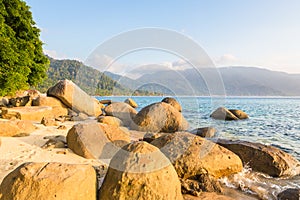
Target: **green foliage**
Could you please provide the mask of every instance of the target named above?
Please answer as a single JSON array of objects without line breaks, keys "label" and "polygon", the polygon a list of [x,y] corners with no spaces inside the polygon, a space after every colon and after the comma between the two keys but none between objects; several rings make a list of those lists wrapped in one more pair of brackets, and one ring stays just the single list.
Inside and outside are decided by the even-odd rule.
[{"label": "green foliage", "polygon": [[72,81],[76,84],[82,89],[86,92],[91,95],[99,96],[122,95],[157,95],[157,93],[145,91],[141,90],[133,91],[121,85],[116,81],[112,80],[111,78],[107,76],[103,73],[91,67],[85,65],[81,62],[74,60],[57,60],[49,57],[50,62],[50,66],[47,73],[48,77],[43,83],[39,85],[37,89],[42,92],[46,92],[48,88],[54,85],[60,80],[68,79]]},{"label": "green foliage", "polygon": [[47,58],[43,53],[42,48],[42,43],[39,38],[40,34],[40,30],[35,25],[35,23],[32,18],[32,15],[26,3],[20,0],[0,0],[0,95],[11,94],[18,90],[26,89],[30,86],[34,86],[43,81],[45,77],[49,62]]},{"label": "green foliage", "polygon": [[129,92],[129,90],[123,87],[115,81],[105,75],[97,70],[91,67],[86,66],[81,62],[74,60],[57,60],[49,57],[50,62],[50,66],[47,73],[48,77],[44,82],[37,87],[42,92],[46,92],[48,88],[54,85],[60,80],[67,79],[72,81],[79,86],[83,90],[91,95],[100,95],[98,96],[107,95],[114,95],[112,94],[118,95]]}]

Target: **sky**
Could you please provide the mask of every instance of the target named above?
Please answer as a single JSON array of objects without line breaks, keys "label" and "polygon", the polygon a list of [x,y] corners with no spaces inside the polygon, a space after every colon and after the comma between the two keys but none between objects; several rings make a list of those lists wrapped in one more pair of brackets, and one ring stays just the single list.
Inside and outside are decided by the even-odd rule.
[{"label": "sky", "polygon": [[[95,49],[104,42],[119,34],[136,29],[148,27],[153,27],[175,31],[191,39],[201,46],[217,66],[248,66],[259,67],[291,73],[300,73],[300,0],[294,0],[185,0],[89,0],[85,1],[79,0],[24,0],[31,8],[34,20],[41,31],[41,39],[44,43],[44,52],[52,57],[60,59],[76,59],[84,62]],[[141,52],[136,52],[117,61],[121,63],[133,64],[176,63],[182,58],[164,52],[145,50]]]}]

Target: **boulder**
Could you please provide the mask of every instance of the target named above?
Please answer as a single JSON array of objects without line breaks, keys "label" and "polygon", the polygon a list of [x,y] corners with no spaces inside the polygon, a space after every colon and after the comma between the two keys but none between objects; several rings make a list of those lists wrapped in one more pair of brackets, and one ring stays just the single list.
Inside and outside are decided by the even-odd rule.
[{"label": "boulder", "polygon": [[156,139],[160,137],[166,135],[171,134],[173,133],[157,133],[147,132],[143,137],[143,141],[145,141],[149,143],[150,143]]},{"label": "boulder", "polygon": [[168,133],[173,132],[185,130],[188,128],[188,123],[181,113],[177,111],[174,107],[169,104],[162,102],[158,102],[160,103],[155,103],[147,106],[140,111],[135,117],[132,124],[131,123],[131,128],[137,130],[141,131],[158,132],[164,132]]},{"label": "boulder", "polygon": [[59,136],[50,136],[42,138],[44,139],[48,139],[48,141],[42,146],[40,147],[45,149],[60,148],[65,148],[66,146],[66,137],[61,135],[57,135]]},{"label": "boulder", "polygon": [[216,132],[218,131],[213,127],[204,127],[202,128],[198,128],[191,131],[189,132],[191,133],[201,137],[208,138],[214,137]]},{"label": "boulder", "polygon": [[50,96],[55,97],[59,99],[68,107],[76,111],[77,112],[82,112],[88,115],[93,116],[98,116],[102,113],[101,109],[103,105],[99,103],[99,101],[94,98],[90,96],[82,90],[75,84],[72,81],[68,80],[62,80],[52,87],[48,89],[47,94],[47,96]]},{"label": "boulder", "polygon": [[248,119],[249,117],[246,113],[241,110],[231,109],[228,110],[238,118],[241,119]]},{"label": "boulder", "polygon": [[0,200],[10,200],[14,199],[23,200],[33,199],[46,200],[55,200],[59,199],[70,200],[96,200],[96,174],[94,168],[89,165],[77,165],[58,163],[25,163],[6,176],[0,186]]},{"label": "boulder", "polygon": [[42,96],[38,96],[38,97],[32,100],[32,106],[48,106],[52,107],[59,106],[65,108],[67,108],[60,100],[54,97]]},{"label": "boulder", "polygon": [[290,155],[275,147],[271,146],[264,145],[259,143],[254,143],[243,141],[222,140],[218,140],[217,143],[222,146],[237,154],[241,159],[245,165],[249,165],[252,169],[252,170],[264,173],[274,177],[287,176],[294,176],[300,174],[300,165],[299,161]]},{"label": "boulder", "polygon": [[222,193],[223,191],[222,187],[219,181],[207,174],[202,174],[196,176],[191,179],[180,179],[181,183],[182,193],[185,194],[190,194],[196,196],[200,196],[202,192],[213,192]]},{"label": "boulder", "polygon": [[175,98],[167,97],[165,98],[161,101],[169,104],[174,107],[174,108],[180,112],[182,111],[182,107],[181,106]]},{"label": "boulder", "polygon": [[300,198],[300,189],[292,188],[288,188],[290,189],[287,189],[278,194],[277,197],[278,200],[299,200]]},{"label": "boulder", "polygon": [[218,109],[213,112],[210,116],[211,118],[219,120],[238,120],[239,118],[232,113],[226,108],[222,107],[219,107]]},{"label": "boulder", "polygon": [[40,96],[38,96],[38,97],[32,100],[32,106],[48,106],[52,107],[52,112],[55,113],[56,116],[64,116],[68,115],[68,108],[58,99],[54,97]]},{"label": "boulder", "polygon": [[89,117],[84,113],[80,113],[76,116],[72,116],[71,119],[71,121],[84,121],[89,119]]},{"label": "boulder", "polygon": [[41,121],[41,125],[42,124],[45,126],[57,126],[58,124],[55,120],[54,118],[49,118],[43,117]]},{"label": "boulder", "polygon": [[9,136],[7,137],[19,136],[29,134],[36,130],[36,128],[33,124],[33,123],[29,121],[19,120],[0,120],[0,136]]},{"label": "boulder", "polygon": [[9,104],[13,106],[14,107],[26,106],[26,105],[28,106],[31,102],[32,101],[30,96],[24,96],[22,97],[18,97],[9,99]]},{"label": "boulder", "polygon": [[101,100],[99,101],[101,104],[105,104],[108,105],[112,103],[112,100]]},{"label": "boulder", "polygon": [[70,149],[75,153],[85,158],[92,159],[110,159],[121,147],[130,142],[129,134],[116,127],[98,123],[92,122],[87,123],[76,124],[68,131],[67,138],[67,144]]},{"label": "boulder", "polygon": [[127,145],[117,152],[117,153],[111,160],[108,171],[99,192],[99,200],[104,200],[108,199],[113,200],[146,199],[183,200],[179,179],[175,170],[167,158],[155,147],[145,142],[136,142]]},{"label": "boulder", "polygon": [[7,119],[15,119],[28,120],[41,122],[42,118],[44,117],[51,118],[55,118],[60,116],[65,115],[67,110],[58,110],[48,106],[33,106],[31,107],[21,107],[7,108],[3,108],[2,111],[2,118]]},{"label": "boulder", "polygon": [[101,116],[97,118],[98,122],[114,126],[118,127],[123,126],[123,125],[122,121],[118,118],[111,116]]},{"label": "boulder", "polygon": [[129,98],[127,98],[124,102],[130,105],[131,107],[136,108],[138,107],[138,105],[133,99]]},{"label": "boulder", "polygon": [[170,160],[174,166],[177,173],[179,177],[185,179],[193,177],[199,175],[203,174],[207,174],[215,178],[227,176],[241,171],[243,167],[241,159],[237,155],[223,147],[210,141],[190,133],[184,132],[176,132],[176,133],[167,135],[160,137],[152,142],[152,144],[160,149]]},{"label": "boulder", "polygon": [[0,107],[5,107],[9,105],[9,99],[5,97],[1,97],[0,100]]},{"label": "boulder", "polygon": [[106,114],[106,115],[111,116],[117,117],[118,118],[122,121],[125,126],[129,126],[131,124],[132,120],[135,116],[137,113],[137,111],[132,107],[126,103],[120,102],[116,102],[114,103],[109,104],[111,105],[106,106],[104,110]]}]

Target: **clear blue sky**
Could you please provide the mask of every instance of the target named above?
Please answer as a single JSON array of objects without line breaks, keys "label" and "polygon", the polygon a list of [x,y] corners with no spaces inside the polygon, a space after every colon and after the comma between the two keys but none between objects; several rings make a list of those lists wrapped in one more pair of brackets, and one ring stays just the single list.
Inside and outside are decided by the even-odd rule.
[{"label": "clear blue sky", "polygon": [[44,48],[46,52],[57,58],[74,58],[84,61],[93,50],[104,41],[121,32],[144,27],[157,27],[171,29],[187,35],[199,43],[218,66],[234,65],[255,66],[293,73],[300,73],[300,0],[294,0],[180,0],[86,0],[24,0],[30,6],[35,21],[42,31],[41,38],[45,44]]}]

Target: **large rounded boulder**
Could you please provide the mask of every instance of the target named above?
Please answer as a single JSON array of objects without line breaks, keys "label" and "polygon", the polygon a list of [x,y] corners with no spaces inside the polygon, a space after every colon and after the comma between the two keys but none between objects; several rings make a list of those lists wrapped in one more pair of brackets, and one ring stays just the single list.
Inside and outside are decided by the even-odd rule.
[{"label": "large rounded boulder", "polygon": [[165,98],[161,101],[167,103],[171,105],[177,110],[180,112],[182,111],[182,108],[178,101],[174,98],[168,97]]},{"label": "large rounded boulder", "polygon": [[245,141],[220,140],[219,138],[218,144],[226,148],[235,153],[240,157],[244,164],[249,165],[253,171],[261,172],[269,175],[275,177],[285,176],[290,177],[295,176],[300,174],[300,163],[297,159],[285,152],[275,147],[258,143],[254,143]]},{"label": "large rounded boulder", "polygon": [[131,124],[132,120],[135,116],[137,113],[137,112],[133,107],[126,103],[122,102],[114,102],[105,107],[104,112],[105,110],[106,115],[111,116],[117,117],[118,118],[122,121],[125,126],[129,126]]},{"label": "large rounded boulder", "polygon": [[203,174],[207,174],[213,177],[217,178],[227,176],[241,171],[243,167],[242,161],[237,155],[223,147],[210,141],[195,135],[185,132],[175,132],[177,133],[162,136],[150,143],[157,147],[170,159],[170,160],[174,166],[177,173],[179,177],[184,179],[194,177]]},{"label": "large rounded boulder", "polygon": [[112,159],[106,176],[100,189],[99,196],[99,200],[127,200],[131,199],[174,200],[182,200],[181,188],[179,179],[174,168],[170,162],[159,150],[159,149],[145,142],[136,142],[124,146]]},{"label": "large rounded boulder", "polygon": [[117,127],[105,124],[90,122],[88,123],[83,123],[74,125],[69,131],[67,135],[67,144],[70,149],[75,153],[85,158],[92,159],[109,159],[123,146],[130,142],[130,138],[128,133]]},{"label": "large rounded boulder", "polygon": [[96,184],[96,173],[93,167],[89,165],[77,165],[57,163],[25,163],[6,176],[0,186],[0,200],[10,200],[14,199],[19,200],[27,200],[31,199],[46,200],[64,199],[65,200],[96,200]]},{"label": "large rounded boulder", "polygon": [[162,102],[158,102],[160,103],[154,103],[145,107],[137,114],[133,120],[133,123],[131,124],[131,128],[140,131],[159,132],[173,133],[172,132],[187,130],[188,128],[188,123],[181,113],[179,111],[169,104]]}]

